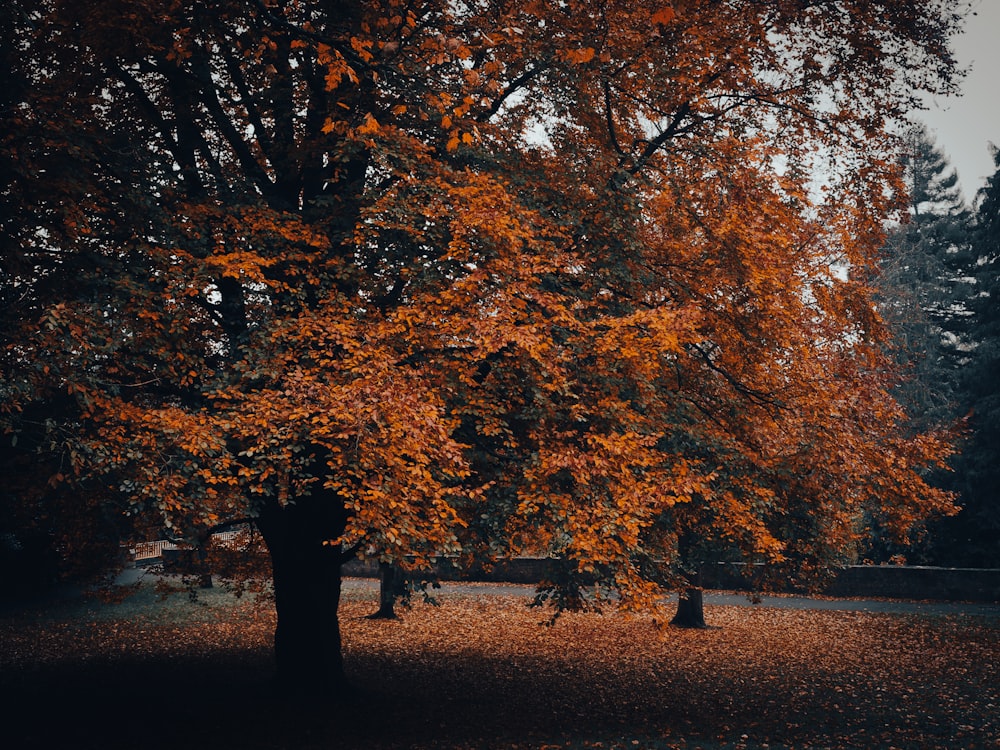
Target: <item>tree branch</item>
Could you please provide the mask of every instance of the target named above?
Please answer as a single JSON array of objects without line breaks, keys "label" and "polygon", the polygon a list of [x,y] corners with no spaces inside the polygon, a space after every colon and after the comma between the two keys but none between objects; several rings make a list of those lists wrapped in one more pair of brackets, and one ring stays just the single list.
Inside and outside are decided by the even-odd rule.
[{"label": "tree branch", "polygon": [[526,71],[509,83],[502,93],[499,95],[490,108],[477,117],[477,121],[484,122],[494,116],[502,107],[505,101],[534,78],[539,75],[550,67],[549,62],[544,62],[533,68]]}]

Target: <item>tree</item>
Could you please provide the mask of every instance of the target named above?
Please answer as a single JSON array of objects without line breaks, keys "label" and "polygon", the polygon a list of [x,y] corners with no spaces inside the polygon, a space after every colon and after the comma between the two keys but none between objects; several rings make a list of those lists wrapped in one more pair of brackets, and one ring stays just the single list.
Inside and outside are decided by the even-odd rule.
[{"label": "tree", "polygon": [[398,597],[407,594],[406,584],[399,566],[383,562],[379,566],[379,609],[367,617],[371,619],[397,619],[395,608]]},{"label": "tree", "polygon": [[[160,525],[193,539],[230,519],[252,518],[270,550],[278,618],[276,653],[281,684],[304,691],[338,685],[343,677],[337,621],[341,562],[355,552],[412,570],[440,557],[490,558],[532,549],[560,562],[541,597],[564,609],[614,600],[623,608],[656,608],[665,587],[687,585],[680,547],[716,549],[804,574],[847,556],[863,534],[859,519],[876,510],[898,536],[929,513],[951,511],[950,496],[926,485],[919,472],[949,455],[942,435],[901,431],[870,283],[897,170],[887,131],[924,90],[951,91],[954,72],[947,42],[961,16],[931,1],[757,2],[598,2],[341,0],[180,3],[110,0],[90,4],[9,2],[8,65],[19,85],[5,111],[6,208],[4,406],[5,434],[60,463],[52,482],[70,486],[77,505],[128,534],[134,524]],[[822,197],[810,189],[819,173],[826,183]]]},{"label": "tree", "polygon": [[976,292],[974,278],[976,263],[970,247],[970,215],[957,184],[957,174],[924,125],[915,125],[905,134],[902,161],[908,206],[904,222],[890,232],[880,279],[882,310],[893,332],[897,359],[908,372],[907,380],[898,387],[897,396],[920,426],[939,424],[962,417],[957,403],[960,374],[972,348],[969,336],[971,301]]},{"label": "tree", "polygon": [[[968,409],[962,383],[975,345],[971,338],[974,299],[978,291],[975,281],[976,259],[971,244],[971,216],[958,187],[957,174],[924,125],[916,124],[906,131],[903,138],[902,166],[907,208],[903,222],[890,231],[878,281],[880,310],[893,334],[889,346],[903,376],[893,394],[910,416],[911,428],[917,430],[952,424],[959,428]],[[880,539],[878,519],[873,519],[873,545],[867,554],[882,561],[904,550]],[[952,487],[951,472],[937,472],[932,481],[942,487]],[[927,554],[932,540],[926,539],[919,554]]]},{"label": "tree", "polygon": [[959,493],[962,510],[957,516],[942,521],[938,527],[940,556],[952,564],[991,567],[1000,566],[1000,498],[997,493],[1000,482],[1000,459],[998,455],[1000,415],[1000,311],[996,302],[1000,297],[1000,276],[997,269],[1000,256],[1000,157],[994,147],[993,154],[998,171],[988,179],[978,195],[972,243],[973,254],[976,259],[975,274],[977,294],[971,305],[973,314],[971,336],[975,346],[969,366],[963,370],[962,389],[964,404],[970,411],[970,433],[960,456],[955,459],[955,488]]}]

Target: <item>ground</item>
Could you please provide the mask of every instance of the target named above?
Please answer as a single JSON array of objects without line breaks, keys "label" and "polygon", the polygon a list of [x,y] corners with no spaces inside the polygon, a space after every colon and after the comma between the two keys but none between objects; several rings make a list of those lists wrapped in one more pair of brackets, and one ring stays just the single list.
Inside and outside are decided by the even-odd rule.
[{"label": "ground", "polygon": [[525,598],[496,587],[448,589],[437,607],[417,602],[398,622],[365,619],[377,606],[376,591],[370,584],[347,587],[342,612],[347,669],[358,691],[351,701],[335,704],[324,698],[284,700],[270,688],[272,614],[269,606],[212,589],[194,603],[180,596],[161,603],[148,586],[125,604],[107,606],[70,600],[10,611],[0,616],[0,698],[3,746],[13,748],[289,748],[434,748],[705,748],[1000,748],[1000,618],[980,615],[875,613],[705,604],[711,630],[660,629],[651,619],[589,614],[567,615],[548,628],[543,613],[525,608]]}]

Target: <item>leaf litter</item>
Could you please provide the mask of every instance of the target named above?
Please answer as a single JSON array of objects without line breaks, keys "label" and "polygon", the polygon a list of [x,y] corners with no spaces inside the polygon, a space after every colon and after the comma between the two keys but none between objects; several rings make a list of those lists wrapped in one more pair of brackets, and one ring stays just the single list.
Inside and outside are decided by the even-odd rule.
[{"label": "leaf litter", "polygon": [[[268,603],[233,599],[215,590],[194,603],[179,600],[41,614],[24,613],[0,618],[0,697],[11,711],[4,734],[19,739],[18,747],[43,747],[61,739],[57,725],[32,718],[52,706],[94,743],[77,747],[185,747],[298,748],[737,748],[1000,748],[1000,681],[997,676],[1000,630],[994,620],[955,616],[905,616],[873,613],[706,606],[711,630],[662,629],[650,619],[609,613],[567,613],[547,627],[545,613],[526,608],[524,598],[492,594],[448,594],[439,607],[417,602],[396,621],[368,620],[376,602],[372,591],[348,591],[340,607],[344,656],[356,692],[345,702],[322,698],[283,700],[268,685],[274,616]],[[145,729],[153,715],[159,729],[152,737]]]}]

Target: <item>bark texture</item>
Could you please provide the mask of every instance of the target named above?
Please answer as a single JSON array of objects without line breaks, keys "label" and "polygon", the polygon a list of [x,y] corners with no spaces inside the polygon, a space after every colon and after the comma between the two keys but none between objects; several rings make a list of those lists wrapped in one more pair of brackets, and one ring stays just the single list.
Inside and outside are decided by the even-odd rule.
[{"label": "bark texture", "polygon": [[703,604],[703,591],[699,588],[690,587],[684,590],[678,600],[678,609],[670,624],[678,627],[693,628],[707,628],[704,617]]},{"label": "bark texture", "polygon": [[325,543],[341,535],[347,518],[339,498],[318,494],[302,498],[284,507],[272,502],[263,509],[257,522],[271,555],[277,619],[275,638],[276,679],[280,690],[291,693],[335,693],[343,691],[346,685],[342,656],[338,615],[343,557],[339,545]]},{"label": "bark texture", "polygon": [[395,603],[401,592],[403,581],[403,574],[397,567],[388,563],[380,563],[379,568],[380,587],[379,592],[379,609],[374,613],[368,616],[369,619],[398,619],[395,609]]}]

